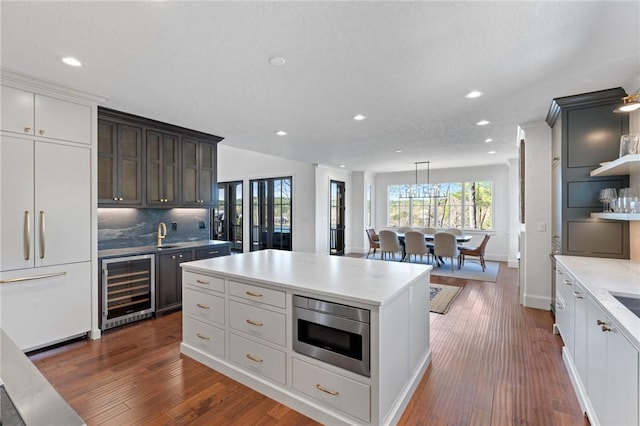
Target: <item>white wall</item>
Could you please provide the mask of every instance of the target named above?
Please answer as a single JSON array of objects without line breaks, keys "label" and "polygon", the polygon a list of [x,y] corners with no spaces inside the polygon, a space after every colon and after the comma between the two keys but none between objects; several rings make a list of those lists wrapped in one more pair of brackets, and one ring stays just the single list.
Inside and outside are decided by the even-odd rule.
[{"label": "white wall", "polygon": [[[515,259],[515,249],[510,247],[511,217],[518,212],[512,212],[512,204],[510,200],[510,191],[512,175],[509,170],[509,165],[499,165],[444,169],[430,169],[430,183],[474,181],[493,181],[494,212],[494,229],[490,231],[491,237],[486,249],[486,258],[490,260],[508,261],[510,259]],[[381,173],[375,175],[375,228],[380,229],[395,224],[388,223],[387,204],[387,187],[391,185],[406,184],[415,182],[415,171],[405,171],[407,172]],[[469,246],[479,244],[483,237],[485,231],[468,231],[475,236]],[[426,171],[419,170],[419,179],[426,181]]]},{"label": "white wall", "polygon": [[526,146],[525,151],[525,242],[524,272],[524,282],[520,282],[521,302],[524,306],[549,310],[551,302],[551,263],[549,255],[551,251],[551,169],[552,163],[551,128],[543,121],[521,124]]},{"label": "white wall", "polygon": [[250,213],[249,206],[249,180],[262,178],[293,176],[293,191],[292,222],[293,226],[292,239],[293,251],[316,252],[316,231],[315,227],[316,215],[316,195],[313,189],[316,185],[315,169],[313,165],[227,146],[223,144],[218,144],[218,182],[243,180],[243,194],[244,200],[243,215],[245,219],[243,223],[244,232],[243,251],[249,252]]}]

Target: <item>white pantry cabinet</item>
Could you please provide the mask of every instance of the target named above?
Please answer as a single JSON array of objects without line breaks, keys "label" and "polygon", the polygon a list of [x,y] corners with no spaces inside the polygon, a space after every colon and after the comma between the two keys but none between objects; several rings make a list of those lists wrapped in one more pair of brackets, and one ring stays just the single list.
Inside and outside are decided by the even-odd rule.
[{"label": "white pantry cabinet", "polygon": [[33,135],[44,138],[50,138],[87,144],[91,144],[91,110],[90,106],[33,93],[7,86],[2,86],[2,130],[25,135]]},{"label": "white pantry cabinet", "polygon": [[79,336],[99,337],[97,314],[97,202],[94,189],[96,180],[97,103],[103,99],[18,74],[1,70],[2,124],[0,135],[0,300],[1,326],[22,350],[33,350]]}]

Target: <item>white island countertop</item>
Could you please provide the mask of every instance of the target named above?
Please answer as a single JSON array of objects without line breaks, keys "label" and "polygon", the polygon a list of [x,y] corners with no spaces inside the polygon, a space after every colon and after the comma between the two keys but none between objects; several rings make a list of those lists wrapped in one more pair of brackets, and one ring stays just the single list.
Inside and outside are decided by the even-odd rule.
[{"label": "white island countertop", "polygon": [[432,267],[404,262],[372,260],[339,256],[272,250],[259,251],[182,263],[182,267],[189,271],[204,273],[219,273],[245,280],[249,279],[259,283],[271,284],[309,293],[339,297],[374,305],[383,305],[390,301],[410,283],[427,276]]},{"label": "white island countertop", "polygon": [[623,333],[640,352],[640,318],[634,314],[615,298],[612,294],[634,297],[640,297],[640,263],[628,260],[587,257],[556,255],[557,261],[563,265],[584,285],[585,289],[607,313],[611,316],[611,320],[617,323]]}]

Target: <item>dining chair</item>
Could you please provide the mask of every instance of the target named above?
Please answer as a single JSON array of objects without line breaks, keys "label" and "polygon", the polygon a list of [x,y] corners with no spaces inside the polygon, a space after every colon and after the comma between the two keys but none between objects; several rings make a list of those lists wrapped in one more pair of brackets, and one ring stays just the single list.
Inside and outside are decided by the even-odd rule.
[{"label": "dining chair", "polygon": [[380,248],[379,236],[376,233],[374,228],[369,228],[365,230],[369,243],[369,252],[368,252],[366,257],[368,258],[371,253],[371,250],[373,250],[373,254],[375,257],[376,251],[376,250]]},{"label": "dining chair", "polygon": [[455,228],[448,228],[443,231],[444,232],[453,234],[457,236],[462,236],[463,234],[462,230]]},{"label": "dining chair", "polygon": [[434,235],[437,231],[435,228],[431,227],[421,228],[420,231],[421,233],[430,235]]},{"label": "dining chair", "polygon": [[485,234],[484,238],[478,246],[474,248],[460,247],[459,249],[460,253],[459,260],[459,266],[464,265],[465,257],[468,256],[478,257],[483,271],[484,272],[486,268],[485,259],[485,251],[487,243],[490,237],[490,234]]},{"label": "dining chair", "polygon": [[404,226],[406,227],[399,227],[397,232],[399,233],[406,234],[408,232],[414,231],[413,230],[413,228]]},{"label": "dining chair", "polygon": [[417,259],[417,256],[420,255],[420,263],[422,263],[423,256],[426,254],[428,260],[430,256],[430,252],[429,248],[426,243],[424,234],[420,232],[416,231],[410,231],[405,234],[405,251],[406,257],[410,263],[411,259],[411,255],[414,255],[414,259]]},{"label": "dining chair", "polygon": [[398,238],[398,234],[394,231],[388,230],[380,230],[379,235],[381,256],[384,261],[387,253],[391,255],[394,261],[395,259],[395,254],[400,252],[402,257],[402,252],[403,250]]},{"label": "dining chair", "polygon": [[[439,232],[434,235],[434,254],[436,258],[442,257],[446,257],[451,258],[451,269],[453,273],[454,271],[453,262],[456,257],[458,261],[458,266],[460,269],[459,260],[459,256],[460,254],[457,243],[456,235],[446,232]],[[439,268],[439,262],[438,265]]]}]

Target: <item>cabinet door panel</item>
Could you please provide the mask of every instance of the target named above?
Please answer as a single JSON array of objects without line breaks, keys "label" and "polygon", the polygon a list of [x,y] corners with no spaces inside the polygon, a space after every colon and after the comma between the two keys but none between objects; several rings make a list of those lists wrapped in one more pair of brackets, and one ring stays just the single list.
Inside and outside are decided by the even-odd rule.
[{"label": "cabinet door panel", "polygon": [[78,142],[87,144],[91,144],[91,108],[88,106],[40,95],[35,95],[35,134],[38,136]]},{"label": "cabinet door panel", "polygon": [[33,141],[8,137],[1,137],[0,142],[0,191],[2,211],[0,218],[0,228],[2,235],[1,243],[0,270],[11,270],[34,266],[34,231],[33,191],[34,185]]},{"label": "cabinet door panel", "polygon": [[117,187],[116,183],[117,169],[116,157],[117,155],[117,135],[116,124],[106,121],[100,121],[98,124],[98,200],[99,204],[111,204],[117,202]]},{"label": "cabinet door panel", "polygon": [[2,103],[1,118],[2,130],[24,134],[34,134],[34,94],[9,87],[2,86]]},{"label": "cabinet door panel", "polygon": [[157,310],[159,311],[166,307],[176,304],[178,299],[176,283],[177,263],[177,259],[175,254],[164,254],[159,256],[158,283]]},{"label": "cabinet door panel", "polygon": [[118,125],[118,151],[120,167],[119,173],[120,183],[119,197],[123,198],[122,203],[129,204],[141,204],[142,200],[142,131],[140,128],[123,125]]},{"label": "cabinet door panel", "polygon": [[592,419],[591,423],[599,424],[603,422],[606,417],[602,414],[607,410],[606,373],[606,333],[602,331],[598,321],[606,321],[607,319],[601,309],[589,298],[587,301],[587,339],[588,343],[587,350],[587,363],[588,367],[587,382],[587,393],[590,401],[599,419]]},{"label": "cabinet door panel", "polygon": [[600,418],[602,424],[617,425],[639,425],[638,408],[640,399],[638,387],[638,352],[620,332],[615,326],[611,326],[611,331],[607,333],[607,364],[608,368],[606,377],[608,402],[607,406],[606,419]]},{"label": "cabinet door panel", "polygon": [[91,153],[89,148],[75,147],[42,142],[35,142],[35,187],[36,243],[36,266],[41,266],[90,260],[91,248],[90,234],[91,224],[91,184],[90,175]]}]

